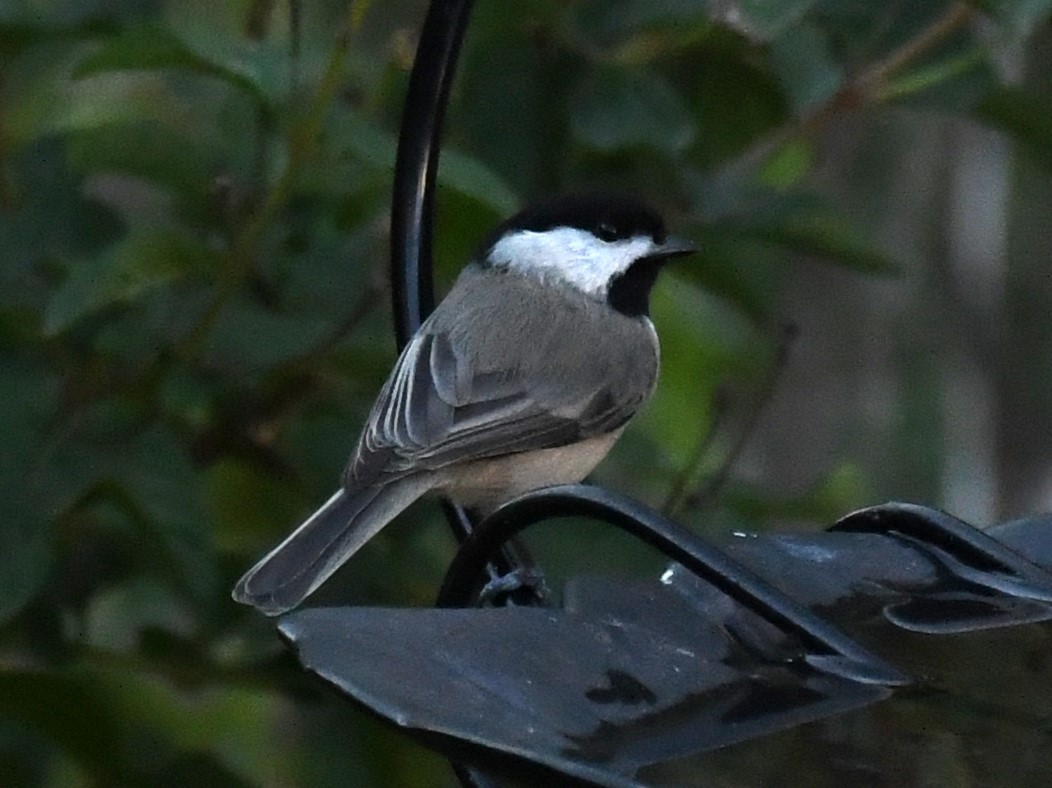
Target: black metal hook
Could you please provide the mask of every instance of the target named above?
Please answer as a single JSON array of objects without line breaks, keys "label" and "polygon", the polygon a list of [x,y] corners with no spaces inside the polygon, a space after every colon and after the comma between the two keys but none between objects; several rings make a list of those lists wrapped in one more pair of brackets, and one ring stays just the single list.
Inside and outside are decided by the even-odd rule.
[{"label": "black metal hook", "polygon": [[1010,585],[1010,593],[1047,601],[1052,600],[1052,573],[1045,569],[981,530],[937,509],[909,503],[888,503],[851,512],[831,526],[830,531],[880,533],[915,540],[931,549],[941,551],[962,564],[962,574],[970,567],[976,570],[977,582],[995,587]]},{"label": "black metal hook", "polygon": [[438,171],[442,126],[458,55],[474,0],[433,0],[423,26],[407,92],[398,143],[392,192],[391,229],[391,278],[396,338],[400,351],[434,308],[432,246],[435,185]]},{"label": "black metal hook", "polygon": [[[442,126],[461,45],[474,0],[434,0],[430,5],[423,27],[411,74],[401,123],[392,190],[391,228],[391,279],[396,341],[400,351],[434,308],[432,243],[435,187],[439,162]],[[457,541],[463,541],[472,531],[471,517],[461,508],[447,501],[443,506]]]}]

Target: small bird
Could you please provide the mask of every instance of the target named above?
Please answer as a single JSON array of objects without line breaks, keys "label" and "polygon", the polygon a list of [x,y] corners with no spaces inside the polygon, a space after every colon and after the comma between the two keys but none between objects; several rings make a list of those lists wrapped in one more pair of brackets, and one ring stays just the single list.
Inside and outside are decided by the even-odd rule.
[{"label": "small bird", "polygon": [[558,197],[523,210],[496,229],[402,352],[381,391],[344,472],[340,490],[239,580],[232,597],[273,616],[296,607],[384,526],[422,495],[434,490],[484,515],[519,494],[547,486],[581,481],[601,461],[655,388],[659,365],[659,340],[649,316],[649,295],[665,261],[695,251],[692,243],[667,235],[662,217],[634,198],[581,193]]}]

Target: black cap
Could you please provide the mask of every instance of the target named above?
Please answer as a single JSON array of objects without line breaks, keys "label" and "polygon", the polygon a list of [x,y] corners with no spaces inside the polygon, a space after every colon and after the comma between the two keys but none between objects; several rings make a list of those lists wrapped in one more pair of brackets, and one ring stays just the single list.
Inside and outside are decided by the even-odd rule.
[{"label": "black cap", "polygon": [[604,241],[615,241],[642,235],[650,236],[656,243],[663,244],[667,236],[664,221],[658,213],[640,200],[626,195],[595,193],[579,193],[562,195],[530,205],[507,220],[490,234],[482,246],[482,258],[492,245],[509,232],[518,230],[540,232],[560,227],[571,227],[589,231]]}]

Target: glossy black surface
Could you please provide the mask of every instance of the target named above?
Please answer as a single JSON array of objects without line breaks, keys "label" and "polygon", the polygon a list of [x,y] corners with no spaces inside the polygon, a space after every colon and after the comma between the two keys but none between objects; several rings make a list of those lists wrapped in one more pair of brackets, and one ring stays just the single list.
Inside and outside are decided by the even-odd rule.
[{"label": "glossy black surface", "polygon": [[[986,713],[995,697],[1003,720],[1021,719],[1039,736],[1042,714],[1052,715],[1052,698],[1042,691],[1019,694],[1018,686],[1044,687],[1052,677],[1052,660],[1044,659],[1052,627],[1033,625],[1052,620],[1052,605],[1024,596],[1018,598],[977,580],[973,566],[958,576],[959,561],[947,563],[916,540],[885,534],[829,532],[805,535],[737,535],[719,546],[749,573],[821,611],[832,624],[921,678],[919,686],[897,690],[874,683],[871,674],[850,675],[853,663],[821,650],[755,605],[677,564],[652,580],[598,577],[574,577],[564,592],[560,609],[516,608],[416,610],[350,609],[308,610],[283,618],[280,629],[306,667],[344,694],[445,753],[529,784],[558,784],[556,777],[598,785],[705,784],[706,764],[722,763],[715,751],[728,747],[743,757],[776,734],[844,714],[856,720],[906,714],[923,720],[925,742],[960,740],[963,746],[984,746],[971,737],[989,734]],[[990,530],[989,535],[1028,562],[1052,557],[1052,536],[1040,520]],[[890,712],[863,712],[863,707],[902,695]],[[808,727],[818,743],[835,727]],[[1013,738],[1021,747],[1033,745],[1030,734]],[[833,758],[829,774],[848,778]]]}]

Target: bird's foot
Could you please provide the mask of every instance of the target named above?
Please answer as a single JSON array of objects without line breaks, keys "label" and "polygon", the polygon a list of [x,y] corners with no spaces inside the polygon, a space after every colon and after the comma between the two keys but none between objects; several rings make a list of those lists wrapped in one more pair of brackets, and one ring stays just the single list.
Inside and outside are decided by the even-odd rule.
[{"label": "bird's foot", "polygon": [[522,567],[492,579],[484,586],[479,595],[479,603],[497,606],[508,605],[545,605],[551,597],[543,572],[534,567]]}]

